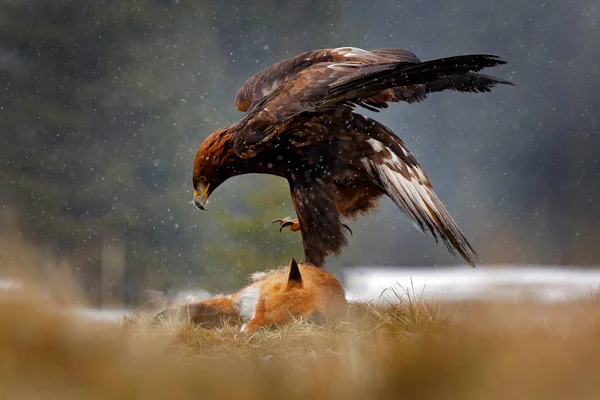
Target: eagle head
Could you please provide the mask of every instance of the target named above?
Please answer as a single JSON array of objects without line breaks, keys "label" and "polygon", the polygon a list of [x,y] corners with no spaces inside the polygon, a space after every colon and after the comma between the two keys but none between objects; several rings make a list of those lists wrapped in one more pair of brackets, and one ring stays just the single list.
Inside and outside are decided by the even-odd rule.
[{"label": "eagle head", "polygon": [[236,162],[237,157],[233,149],[233,139],[230,130],[230,126],[216,131],[209,135],[199,147],[195,159],[193,171],[193,185],[194,193],[193,202],[199,209],[204,210],[208,202],[208,199],[212,192],[226,180],[236,174]]}]

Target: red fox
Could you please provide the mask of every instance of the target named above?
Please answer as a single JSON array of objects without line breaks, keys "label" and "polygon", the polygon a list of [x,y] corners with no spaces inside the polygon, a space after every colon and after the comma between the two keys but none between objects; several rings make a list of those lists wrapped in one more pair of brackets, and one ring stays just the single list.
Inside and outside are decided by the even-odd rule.
[{"label": "red fox", "polygon": [[267,272],[257,273],[251,276],[252,283],[233,295],[215,298],[162,311],[155,317],[158,318],[175,315],[186,317],[191,321],[206,327],[217,327],[226,319],[243,323],[241,331],[253,331],[261,327],[280,326],[300,317],[320,319],[325,318],[340,319],[347,313],[348,305],[342,285],[334,276],[320,268],[307,264],[298,264],[293,258],[288,266]]}]

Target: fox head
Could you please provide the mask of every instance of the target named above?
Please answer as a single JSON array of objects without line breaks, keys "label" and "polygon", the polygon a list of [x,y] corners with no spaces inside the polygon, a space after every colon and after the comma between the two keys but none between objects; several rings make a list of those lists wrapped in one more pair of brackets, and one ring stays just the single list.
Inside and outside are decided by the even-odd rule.
[{"label": "fox head", "polygon": [[311,265],[299,264],[292,258],[287,268],[269,274],[259,283],[258,290],[259,295],[256,299],[252,316],[242,329],[251,331],[261,327],[266,327],[274,325],[283,325],[296,318],[302,317],[320,320],[324,318],[336,318],[341,317],[347,308],[344,290],[338,280],[330,274],[321,269]]}]

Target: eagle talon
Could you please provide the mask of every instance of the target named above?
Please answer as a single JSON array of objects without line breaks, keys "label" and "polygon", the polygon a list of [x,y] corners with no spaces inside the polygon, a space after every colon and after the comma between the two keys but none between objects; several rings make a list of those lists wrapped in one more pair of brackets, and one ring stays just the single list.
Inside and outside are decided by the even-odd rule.
[{"label": "eagle talon", "polygon": [[353,235],[353,233],[351,229],[348,225],[344,224],[342,224],[344,228],[346,228],[350,234],[352,237]]},{"label": "eagle talon", "polygon": [[271,222],[273,223],[277,222],[280,223],[280,232],[282,232],[283,228],[288,227],[290,227],[291,232],[292,231],[296,231],[300,230],[300,226],[298,220],[296,219],[292,219],[288,217],[285,218],[275,219]]},{"label": "eagle talon", "polygon": [[286,222],[281,222],[279,231],[282,232],[283,228],[289,226],[291,226],[290,227],[294,225],[294,222],[292,221],[284,221]]}]

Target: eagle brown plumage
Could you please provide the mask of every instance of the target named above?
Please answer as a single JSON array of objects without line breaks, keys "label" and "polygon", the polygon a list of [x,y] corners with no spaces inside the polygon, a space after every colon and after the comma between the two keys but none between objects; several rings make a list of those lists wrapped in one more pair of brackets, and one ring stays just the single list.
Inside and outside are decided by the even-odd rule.
[{"label": "eagle brown plumage", "polygon": [[327,255],[336,254],[347,244],[343,221],[371,211],[383,195],[388,195],[419,229],[432,235],[435,240],[441,239],[451,253],[457,252],[473,267],[475,252],[453,219],[433,191],[430,181],[402,140],[389,129],[376,121],[354,112],[357,105],[375,111],[399,101],[414,102],[422,101],[429,93],[446,90],[466,92],[488,92],[498,84],[512,84],[508,81],[477,73],[482,69],[504,64],[497,56],[481,54],[458,56],[423,62],[406,49],[386,49],[366,50],[347,47],[309,51],[278,63],[248,79],[238,93],[235,102],[237,108],[247,114],[237,123],[214,132],[200,145],[195,160],[193,173],[194,203],[203,210],[211,193],[228,178],[246,173],[263,173],[287,178],[303,241],[306,262],[322,266]]}]

